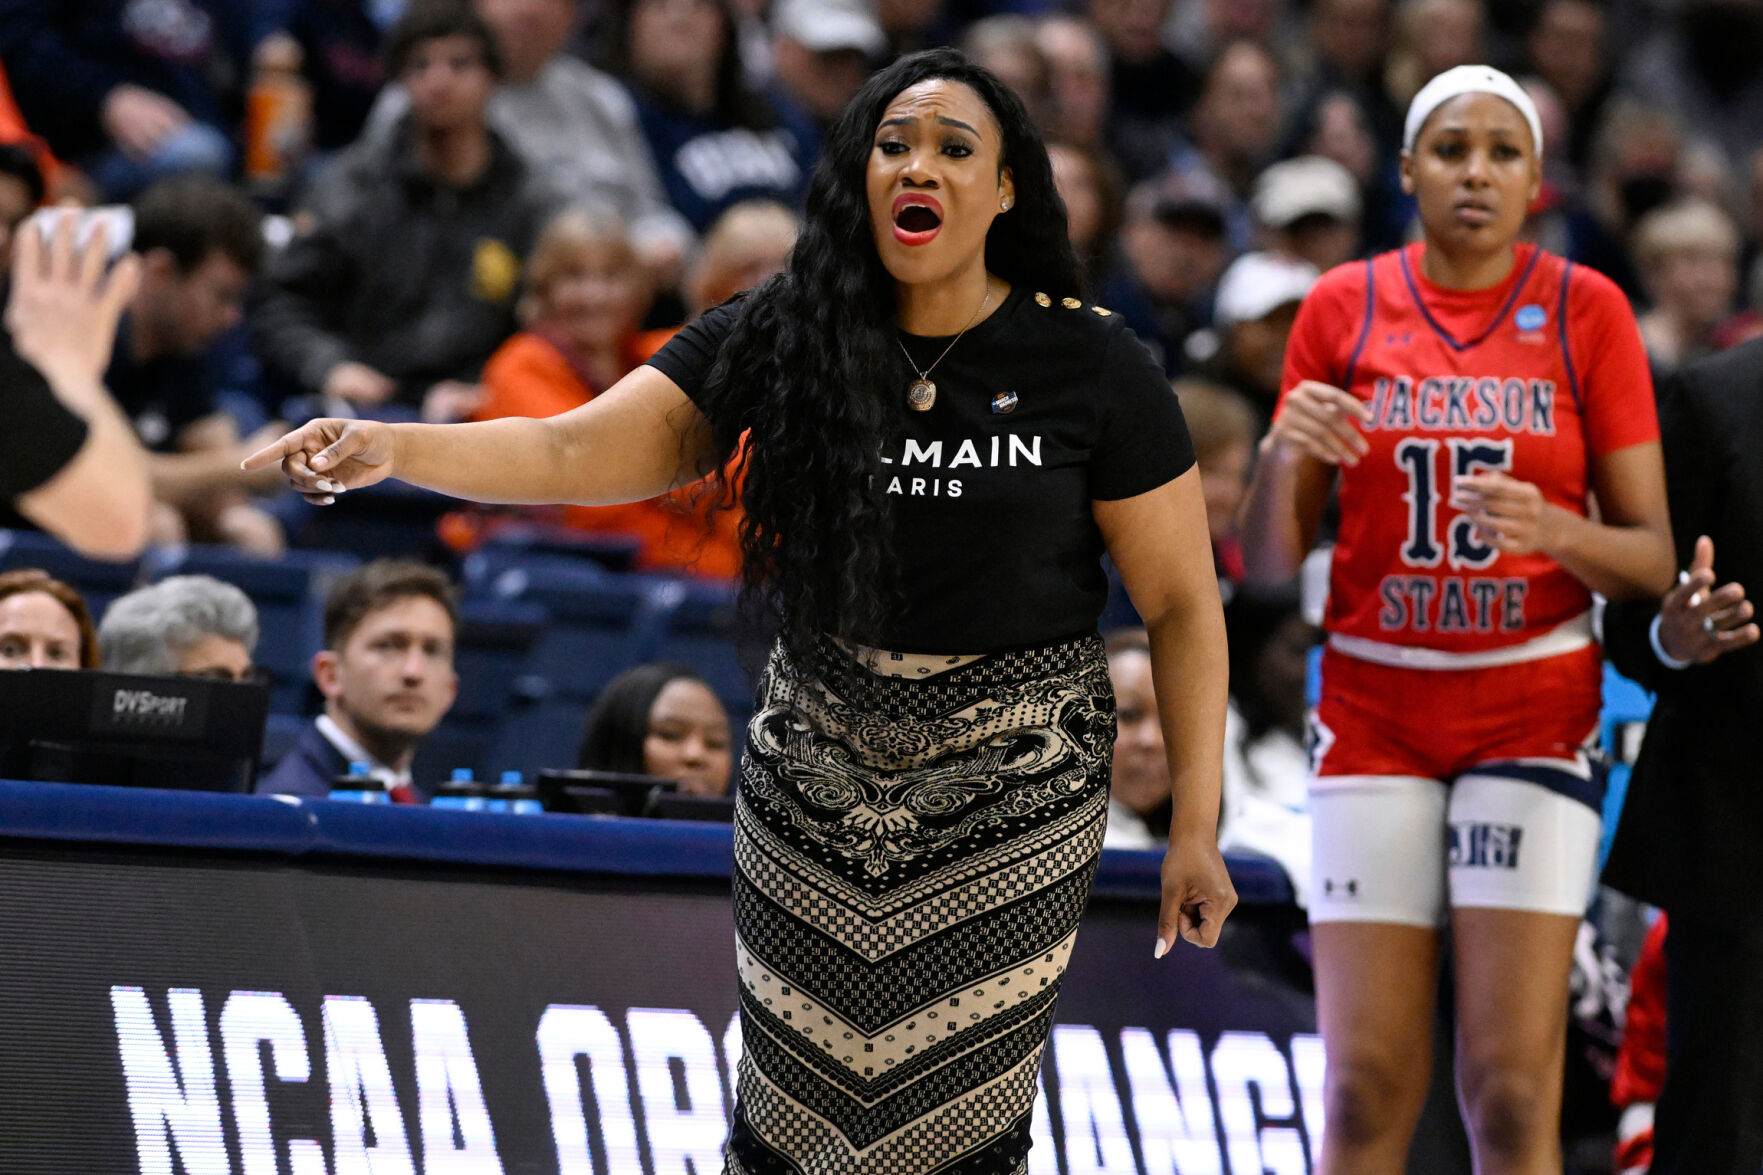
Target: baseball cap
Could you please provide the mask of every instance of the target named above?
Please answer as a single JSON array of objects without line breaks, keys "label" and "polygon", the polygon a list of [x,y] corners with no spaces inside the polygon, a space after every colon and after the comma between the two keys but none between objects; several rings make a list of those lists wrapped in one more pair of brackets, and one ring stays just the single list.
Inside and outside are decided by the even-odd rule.
[{"label": "baseball cap", "polygon": [[773,30],[816,53],[857,50],[872,58],[880,57],[887,49],[887,38],[870,6],[861,0],[781,0],[774,9]]},{"label": "baseball cap", "polygon": [[1322,156],[1308,155],[1276,163],[1265,169],[1255,183],[1250,205],[1255,217],[1270,228],[1283,229],[1308,215],[1323,215],[1340,221],[1356,221],[1362,212],[1360,196],[1353,175],[1340,163]]},{"label": "baseball cap", "polygon": [[1129,196],[1129,208],[1148,215],[1167,227],[1190,230],[1212,237],[1222,237],[1228,228],[1228,190],[1209,173],[1197,170],[1184,173],[1172,173],[1138,184]]},{"label": "baseball cap", "polygon": [[1267,252],[1252,252],[1243,255],[1231,263],[1220,279],[1215,298],[1214,321],[1218,329],[1223,330],[1239,323],[1258,321],[1283,305],[1302,300],[1321,275],[1310,262],[1282,254]]}]

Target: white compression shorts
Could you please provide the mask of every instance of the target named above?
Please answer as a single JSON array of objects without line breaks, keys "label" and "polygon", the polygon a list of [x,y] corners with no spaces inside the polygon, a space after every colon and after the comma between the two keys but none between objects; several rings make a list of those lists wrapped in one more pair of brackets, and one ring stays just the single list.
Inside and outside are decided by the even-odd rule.
[{"label": "white compression shorts", "polygon": [[[1451,908],[1492,908],[1579,916],[1585,912],[1595,879],[1602,822],[1598,811],[1544,784],[1494,773],[1503,765],[1488,764],[1489,774],[1467,772],[1448,785],[1436,780],[1404,776],[1330,776],[1326,790],[1310,792],[1314,848],[1309,913],[1311,921],[1362,921],[1433,927],[1445,925]],[[1534,777],[1555,769],[1577,775],[1587,769],[1583,759],[1549,764],[1527,759],[1522,773]]]}]

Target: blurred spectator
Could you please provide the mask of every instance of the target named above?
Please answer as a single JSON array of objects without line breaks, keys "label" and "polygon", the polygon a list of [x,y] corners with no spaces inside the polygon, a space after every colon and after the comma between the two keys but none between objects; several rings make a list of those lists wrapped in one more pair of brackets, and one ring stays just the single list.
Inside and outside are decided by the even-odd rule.
[{"label": "blurred spectator", "polygon": [[1106,642],[1109,670],[1116,699],[1117,721],[1104,848],[1153,849],[1161,847],[1168,830],[1172,806],[1172,781],[1153,687],[1148,635],[1142,627],[1108,633]]},{"label": "blurred spectator", "polygon": [[1192,137],[1173,152],[1170,167],[1179,175],[1201,170],[1221,180],[1230,193],[1228,220],[1234,248],[1241,250],[1250,246],[1248,219],[1243,205],[1256,177],[1271,158],[1282,134],[1284,114],[1280,97],[1281,76],[1279,64],[1267,49],[1252,41],[1238,40],[1223,47],[1205,74],[1201,94],[1191,117]]},{"label": "blurred spectator", "polygon": [[1300,153],[1324,157],[1342,165],[1358,184],[1363,207],[1361,222],[1363,233],[1362,249],[1369,254],[1401,245],[1413,210],[1412,200],[1401,192],[1397,152],[1381,150],[1364,107],[1349,92],[1339,90],[1322,93],[1304,115],[1295,138]]},{"label": "blurred spectator", "polygon": [[335,778],[347,773],[352,763],[366,763],[372,776],[384,782],[397,802],[426,802],[431,789],[413,780],[411,767],[420,744],[453,705],[458,685],[454,664],[457,604],[453,586],[439,570],[416,563],[378,560],[339,578],[329,591],[324,610],[324,648],[312,658],[312,676],[325,700],[323,712],[256,787],[256,792],[325,798]]},{"label": "blurred spectator", "polygon": [[1173,0],[1088,0],[1083,8],[1109,48],[1112,101],[1107,123],[1116,160],[1132,183],[1155,174],[1166,166],[1178,122],[1186,117],[1199,93],[1200,80],[1193,69],[1164,45],[1163,30],[1173,8]]},{"label": "blurred spectator", "polygon": [[61,157],[87,171],[108,201],[126,199],[161,177],[187,171],[226,174],[235,160],[230,131],[238,116],[238,94],[215,79],[241,76],[250,55],[253,13],[241,0],[0,0],[0,55],[25,118]]},{"label": "blurred spectator", "polygon": [[1094,150],[1105,150],[1111,97],[1111,61],[1108,46],[1092,23],[1077,17],[1053,13],[1040,21],[1035,39],[1048,68],[1052,105],[1051,136]]},{"label": "blurred spectator", "polygon": [[744,199],[767,196],[795,206],[806,188],[810,147],[782,125],[764,97],[748,88],[741,62],[734,16],[726,0],[621,0],[611,6],[613,58],[608,64],[630,85],[644,135],[659,167],[662,185],[669,202],[701,233],[724,210]]},{"label": "blurred spectator", "polygon": [[275,486],[277,481],[240,474],[239,461],[259,443],[241,438],[237,421],[220,406],[213,350],[217,341],[242,321],[246,299],[265,252],[261,218],[255,207],[233,187],[211,177],[193,175],[158,181],[134,202],[134,248],[142,258],[140,284],[119,327],[105,382],[151,455],[149,467],[158,507],[153,525],[157,542],[200,541],[225,543],[271,555],[284,547],[279,524],[249,501],[251,485]]},{"label": "blurred spectator", "polygon": [[1203,174],[1195,177],[1172,177],[1139,185],[1128,198],[1119,259],[1103,290],[1102,303],[1121,314],[1172,375],[1179,373],[1184,363],[1184,345],[1188,334],[1208,321],[1212,288],[1230,257],[1223,194],[1218,184]]},{"label": "blurred spectator", "polygon": [[62,209],[49,236],[30,223],[13,245],[6,298],[5,332],[0,334],[0,405],[8,425],[0,434],[0,525],[39,525],[90,558],[132,559],[146,541],[152,499],[147,460],[131,426],[102,382],[124,308],[140,286],[140,258],[126,256],[108,269],[87,263],[88,250],[110,250],[110,226],[100,222],[84,247],[75,246],[80,214]]},{"label": "blurred spectator", "polygon": [[129,674],[201,676],[231,681],[250,681],[254,672],[252,657],[260,634],[257,612],[251,600],[238,587],[204,575],[173,576],[121,596],[108,607],[96,632],[103,666],[109,671]]},{"label": "blurred spectator", "polygon": [[953,43],[954,31],[946,12],[947,0],[874,0],[874,9],[879,23],[887,39],[889,56],[895,56]]},{"label": "blurred spectator", "polygon": [[1656,209],[1642,218],[1635,231],[1632,250],[1652,308],[1639,316],[1638,322],[1655,375],[1666,375],[1683,364],[1714,349],[1713,332],[1729,314],[1738,285],[1739,236],[1729,217],[1715,205],[1701,200],[1687,200]]},{"label": "blurred spectator", "polygon": [[976,21],[963,34],[959,48],[980,65],[994,73],[1021,99],[1031,118],[1044,135],[1052,131],[1054,109],[1050,66],[1038,44],[1036,23],[1030,18],[1014,14],[999,14]]},{"label": "blurred spectator", "polygon": [[1668,932],[1669,917],[1661,912],[1651,926],[1630,975],[1630,998],[1626,1005],[1620,1049],[1610,1084],[1611,1102],[1621,1111],[1615,1148],[1615,1175],[1647,1175],[1654,1158],[1654,1123],[1657,1103],[1664,1087],[1667,1063],[1667,972],[1664,943]]},{"label": "blurred spectator", "polygon": [[77,590],[37,569],[23,569],[0,574],[0,669],[94,669],[100,666],[98,641],[89,611]]},{"label": "blurred spectator", "polygon": [[648,775],[674,781],[685,795],[726,796],[730,788],[734,759],[729,717],[716,695],[695,671],[677,663],[656,663],[629,668],[607,684],[588,713],[578,757],[579,769]]},{"label": "blurred spectator", "polygon": [[1246,588],[1234,595],[1226,610],[1231,666],[1231,704],[1227,714],[1219,839],[1221,849],[1258,852],[1279,861],[1289,878],[1299,907],[1307,906],[1312,837],[1308,810],[1309,762],[1305,749],[1306,687],[1310,654],[1321,636],[1301,615],[1296,589],[1274,591]]},{"label": "blurred spectator", "polygon": [[0,67],[0,143],[21,149],[28,153],[45,187],[54,193],[56,198],[78,199],[83,203],[91,203],[96,195],[82,190],[90,186],[84,177],[61,167],[46,143],[31,130],[19,109],[3,67]]},{"label": "blurred spectator", "polygon": [[1392,0],[1314,0],[1310,13],[1307,39],[1314,58],[1305,86],[1304,108],[1313,108],[1323,95],[1338,91],[1351,97],[1364,115],[1368,126],[1381,151],[1392,156],[1400,148],[1403,113],[1385,90],[1385,76],[1391,44],[1392,22]]},{"label": "blurred spectator", "polygon": [[1531,66],[1552,90],[1560,102],[1567,121],[1566,135],[1552,138],[1545,132],[1550,155],[1566,159],[1580,175],[1589,164],[1595,133],[1612,89],[1608,15],[1605,5],[1595,0],[1544,0],[1538,5],[1524,45]]},{"label": "blurred spectator", "polygon": [[1164,31],[1165,40],[1173,43],[1188,60],[1202,65],[1216,56],[1222,46],[1237,40],[1251,41],[1272,50],[1276,49],[1276,39],[1285,27],[1287,0],[1190,0],[1177,5]]},{"label": "blurred spectator", "polygon": [[1319,277],[1317,269],[1307,261],[1279,253],[1248,253],[1234,260],[1219,280],[1212,328],[1217,337],[1217,349],[1210,366],[1212,374],[1246,397],[1254,405],[1264,422],[1270,422],[1278,399],[1287,343],[1300,303]]},{"label": "blurred spectator", "polygon": [[[369,0],[286,0],[289,8],[281,30],[294,41],[300,50],[301,73],[311,88],[312,147],[323,155],[345,148],[359,136],[385,80],[379,52],[386,27],[382,14],[389,6]],[[260,44],[257,56],[261,58],[264,47]]]},{"label": "blurred spectator", "polygon": [[1273,164],[1258,177],[1251,197],[1251,212],[1263,230],[1265,249],[1286,253],[1309,262],[1320,273],[1360,256],[1362,204],[1358,186],[1350,172],[1336,161],[1320,156],[1304,156]]},{"label": "blurred spectator", "polygon": [[[634,250],[616,219],[572,210],[549,224],[528,264],[529,291],[522,305],[528,327],[504,344],[484,367],[485,398],[476,418],[553,416],[585,404],[641,363],[661,340],[637,332],[652,293]],[[593,531],[631,534],[640,537],[639,568],[689,570],[711,577],[733,577],[740,567],[738,510],[712,508],[717,495],[698,485],[646,502],[523,512],[522,517],[559,517],[566,525]]]},{"label": "blurred spectator", "polygon": [[1397,9],[1397,42],[1392,51],[1385,85],[1399,108],[1405,110],[1413,97],[1427,81],[1446,70],[1459,65],[1486,61],[1486,10],[1482,0],[1408,0]]},{"label": "blurred spectator", "polygon": [[1124,200],[1117,171],[1101,151],[1053,140],[1047,146],[1056,188],[1067,207],[1068,235],[1077,254],[1086,289],[1095,290],[1115,260],[1117,239],[1124,213]]},{"label": "blurred spectator", "polygon": [[[682,287],[689,317],[694,317],[737,293],[752,288],[784,269],[800,231],[800,219],[794,211],[774,201],[754,200],[738,204],[724,212],[707,233],[687,270]],[[650,354],[659,349],[663,339],[654,338],[642,348]]]},{"label": "blurred spectator", "polygon": [[1189,378],[1176,381],[1174,385],[1193,444],[1205,501],[1210,542],[1223,596],[1227,603],[1246,576],[1235,520],[1245,495],[1261,425],[1248,401],[1230,389],[1209,381]]},{"label": "blurred spectator", "polygon": [[[625,219],[658,281],[673,281],[692,229],[669,204],[631,97],[616,79],[563,52],[577,19],[579,0],[476,0],[475,8],[494,38],[500,83],[488,97],[487,121],[492,129],[532,171],[535,187],[544,187],[553,198],[601,206]],[[394,138],[411,104],[407,80],[396,75],[373,113],[367,137],[381,147]],[[413,0],[412,15],[435,0]]]},{"label": "blurred spectator", "polygon": [[1652,37],[1629,57],[1622,72],[1622,87],[1643,101],[1672,112],[1682,123],[1715,140],[1732,160],[1743,159],[1757,144],[1758,127],[1763,124],[1763,0],[1684,0],[1667,21],[1658,22]]},{"label": "blurred spectator", "polygon": [[772,46],[773,76],[770,96],[777,111],[797,137],[799,157],[810,170],[818,158],[823,135],[887,49],[886,34],[862,0],[777,0],[772,11]]},{"label": "blurred spectator", "polygon": [[1686,128],[1664,110],[1627,99],[1612,102],[1595,138],[1588,184],[1588,205],[1614,240],[1627,240],[1641,217],[1673,199],[1682,141],[1686,138]]},{"label": "blurred spectator", "polygon": [[459,418],[475,407],[480,366],[512,331],[521,267],[553,205],[553,195],[486,122],[485,109],[501,69],[498,46],[488,27],[471,10],[439,0],[419,0],[388,36],[388,64],[409,97],[411,107],[385,143],[367,137],[343,155],[315,190],[297,222],[301,230],[270,266],[266,292],[252,325],[265,368],[300,392],[324,396],[327,412],[384,411],[388,400],[433,420]]},{"label": "blurred spectator", "polygon": [[45,181],[34,152],[22,144],[0,143],[0,271],[10,270],[14,236],[22,223],[44,201]]}]

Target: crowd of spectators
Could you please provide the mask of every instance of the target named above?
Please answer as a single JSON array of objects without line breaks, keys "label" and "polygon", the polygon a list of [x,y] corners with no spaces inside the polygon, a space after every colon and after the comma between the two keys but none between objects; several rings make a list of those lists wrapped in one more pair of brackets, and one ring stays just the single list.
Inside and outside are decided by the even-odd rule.
[{"label": "crowd of spectators", "polygon": [[[1411,238],[1415,210],[1396,182],[1402,110],[1426,79],[1455,64],[1485,60],[1519,76],[1544,116],[1546,180],[1528,229],[1541,244],[1610,275],[1632,298],[1656,375],[1763,330],[1763,0],[229,0],[0,0],[0,253],[38,204],[127,205],[142,273],[118,332],[105,383],[150,456],[153,542],[215,542],[270,556],[311,540],[313,509],[266,477],[240,474],[237,460],[261,435],[323,413],[441,421],[566,412],[609,387],[695,315],[782,267],[825,127],[870,71],[897,53],[955,43],[1009,82],[1044,131],[1091,297],[1125,317],[1171,375],[1196,438],[1221,586],[1231,599],[1243,573],[1232,520],[1273,407],[1294,309],[1321,272]],[[426,556],[465,553],[511,521],[628,537],[637,568],[725,579],[739,572],[738,513],[691,486],[667,499],[627,507],[434,511]],[[1238,672],[1239,731],[1261,741],[1292,725],[1250,694]],[[1286,640],[1264,619],[1232,624],[1239,644],[1279,648]]]},{"label": "crowd of spectators", "polygon": [[[566,412],[598,395],[657,350],[685,321],[783,268],[826,127],[871,71],[898,53],[956,44],[1015,88],[1045,136],[1090,298],[1125,318],[1168,372],[1194,438],[1233,649],[1221,843],[1278,859],[1302,896],[1308,850],[1302,720],[1316,601],[1247,589],[1234,520],[1279,392],[1285,345],[1299,303],[1322,272],[1413,239],[1415,210],[1397,181],[1403,110],[1427,79],[1458,63],[1489,62],[1519,78],[1542,114],[1545,176],[1526,231],[1540,245],[1607,274],[1632,299],[1655,377],[1763,332],[1763,0],[56,0],[0,0],[0,271],[33,209],[50,204],[122,207],[140,265],[103,382],[148,456],[152,543],[214,542],[271,558],[296,545],[356,545],[354,556],[384,555],[383,530],[338,540],[277,477],[238,471],[257,441],[319,414],[445,421]],[[413,752],[452,706],[457,603],[449,576],[418,564],[375,562],[333,590],[311,675],[321,709],[264,787],[320,795],[351,762],[363,762],[399,798],[426,799],[439,780],[412,777]],[[95,624],[78,592],[37,570],[0,574],[0,668],[107,668],[250,680],[259,621],[244,592],[205,577],[176,576],[118,599]],[[636,568],[727,580],[739,573],[738,514],[701,487],[626,507],[416,511],[427,538],[392,552],[436,561],[465,554],[511,524],[622,538]],[[578,767],[671,777],[686,791],[726,794],[734,771],[729,715],[692,667],[663,663],[618,676],[586,715]],[[1151,846],[1167,821],[1168,783],[1142,630],[1125,627],[1109,640],[1120,718],[1110,844]],[[350,507],[410,512],[388,489]],[[0,527],[31,525],[0,505]]]}]

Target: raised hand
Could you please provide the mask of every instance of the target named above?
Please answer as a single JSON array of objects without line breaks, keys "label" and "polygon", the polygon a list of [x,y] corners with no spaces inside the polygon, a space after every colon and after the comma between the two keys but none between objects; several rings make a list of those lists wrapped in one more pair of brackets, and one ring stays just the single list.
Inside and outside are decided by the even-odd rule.
[{"label": "raised hand", "polygon": [[62,211],[47,242],[34,223],[28,223],[16,240],[6,320],[16,351],[50,378],[94,385],[100,383],[110,361],[117,321],[136,291],[140,269],[139,258],[130,254],[108,272],[107,224],[98,222],[83,248],[76,245],[80,216],[72,209]]},{"label": "raised hand", "polygon": [[1363,402],[1341,389],[1315,381],[1305,380],[1293,387],[1284,397],[1278,415],[1263,443],[1263,448],[1280,447],[1305,454],[1329,465],[1355,465],[1370,447],[1360,430],[1370,423],[1369,410]]},{"label": "raised hand", "polygon": [[1761,635],[1758,624],[1751,621],[1754,612],[1742,585],[1735,582],[1715,588],[1714,544],[1706,534],[1698,538],[1691,565],[1661,601],[1659,639],[1663,650],[1675,660],[1706,664],[1727,653],[1756,643]]},{"label": "raised hand", "polygon": [[245,471],[261,470],[278,462],[293,486],[309,501],[323,505],[333,504],[336,494],[374,484],[393,474],[394,443],[391,425],[375,421],[326,418],[314,420],[251,454],[241,465]]}]

